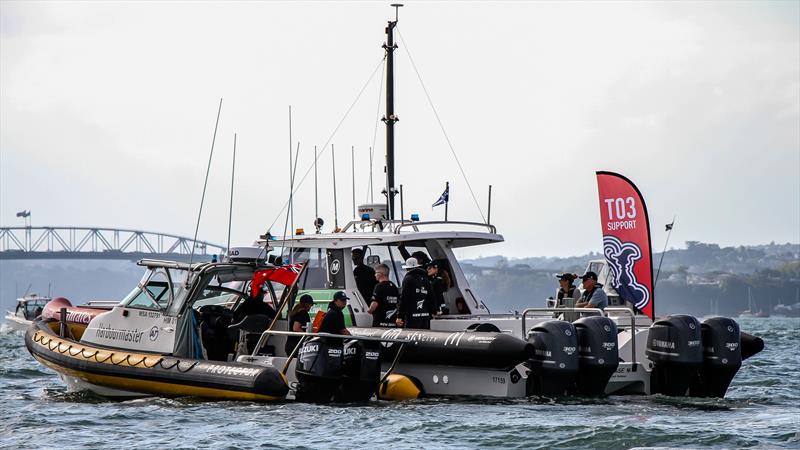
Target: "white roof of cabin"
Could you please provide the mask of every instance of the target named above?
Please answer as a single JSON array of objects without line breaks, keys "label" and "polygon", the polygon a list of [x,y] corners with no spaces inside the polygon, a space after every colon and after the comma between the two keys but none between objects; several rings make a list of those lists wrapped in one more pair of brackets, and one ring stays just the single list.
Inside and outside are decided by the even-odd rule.
[{"label": "white roof of cabin", "polygon": [[[458,231],[421,231],[406,233],[376,232],[351,232],[301,235],[290,239],[269,241],[269,245],[273,247],[286,246],[301,248],[350,248],[368,245],[375,245],[434,240],[447,240],[451,241],[450,247],[454,248],[481,245],[505,241],[501,234],[482,232]],[[256,241],[256,245],[262,246],[267,242],[261,239]]]}]

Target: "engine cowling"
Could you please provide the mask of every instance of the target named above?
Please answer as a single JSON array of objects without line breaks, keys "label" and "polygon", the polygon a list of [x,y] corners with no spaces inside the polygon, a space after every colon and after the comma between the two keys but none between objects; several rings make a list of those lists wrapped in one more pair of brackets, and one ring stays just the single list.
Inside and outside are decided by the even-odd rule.
[{"label": "engine cowling", "polygon": [[646,356],[654,363],[651,378],[651,392],[674,396],[686,396],[690,384],[694,382],[703,363],[703,354],[701,328],[699,321],[694,316],[684,315],[672,315],[658,320],[650,327],[647,341]]},{"label": "engine cowling", "polygon": [[724,397],[730,383],[742,364],[742,355],[741,334],[739,326],[733,319],[722,317],[713,317],[703,321],[701,327],[703,350],[703,363],[698,377],[690,388],[690,395],[700,397]]},{"label": "engine cowling", "polygon": [[540,324],[534,327],[529,334],[528,340],[532,343],[534,350],[533,356],[529,361],[531,371],[528,378],[527,395],[561,395],[573,388],[578,370],[579,365],[577,348],[578,344],[576,327],[570,322],[555,320],[551,320]]},{"label": "engine cowling", "polygon": [[583,395],[590,395],[595,396],[604,394],[607,384],[619,365],[619,357],[617,335],[617,327],[614,321],[606,317],[598,316],[592,316],[579,319],[573,323],[577,331],[579,368],[577,376],[576,392]]}]

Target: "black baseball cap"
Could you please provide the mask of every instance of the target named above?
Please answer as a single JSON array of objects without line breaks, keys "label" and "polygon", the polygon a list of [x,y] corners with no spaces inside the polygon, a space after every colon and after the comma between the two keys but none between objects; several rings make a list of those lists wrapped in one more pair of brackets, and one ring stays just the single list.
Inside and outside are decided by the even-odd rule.
[{"label": "black baseball cap", "polygon": [[577,275],[576,274],[568,273],[564,273],[556,276],[557,279],[562,280],[566,280],[570,282],[574,281],[577,277]]},{"label": "black baseball cap", "polygon": [[305,294],[301,296],[299,300],[299,303],[304,304],[312,304],[314,303],[314,299],[308,294]]},{"label": "black baseball cap", "polygon": [[598,277],[596,273],[592,271],[589,271],[580,277],[584,281],[588,279],[592,279],[596,281],[598,280]]},{"label": "black baseball cap", "polygon": [[346,301],[350,299],[349,298],[344,291],[338,291],[334,294],[333,299],[334,301],[338,300],[342,300]]}]

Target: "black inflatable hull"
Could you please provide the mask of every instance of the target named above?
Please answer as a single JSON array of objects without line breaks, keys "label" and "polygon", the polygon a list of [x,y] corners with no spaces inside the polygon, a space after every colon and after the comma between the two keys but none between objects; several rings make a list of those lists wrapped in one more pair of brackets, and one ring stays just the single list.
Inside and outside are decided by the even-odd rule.
[{"label": "black inflatable hull", "polygon": [[235,400],[272,401],[284,399],[289,390],[285,377],[276,368],[251,365],[232,362],[221,362],[182,358],[146,353],[103,348],[87,345],[57,336],[45,322],[37,321],[26,331],[25,340],[27,349],[37,360],[60,373],[80,379],[90,384],[115,390],[159,396],[195,396],[214,399]]},{"label": "black inflatable hull", "polygon": [[[448,365],[503,369],[512,367],[531,358],[534,353],[532,344],[512,336],[501,333],[464,331],[460,332],[446,332],[406,329],[348,328],[352,335],[378,337],[392,339],[407,340],[400,362],[408,362],[441,365]],[[382,360],[392,360],[401,344],[389,343],[384,345],[381,355]]]}]

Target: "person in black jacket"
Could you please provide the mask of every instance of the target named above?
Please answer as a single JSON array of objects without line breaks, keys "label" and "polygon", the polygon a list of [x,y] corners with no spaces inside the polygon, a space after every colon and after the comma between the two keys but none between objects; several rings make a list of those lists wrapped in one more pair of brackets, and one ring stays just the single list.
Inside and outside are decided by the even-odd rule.
[{"label": "person in black jacket", "polygon": [[346,307],[349,297],[342,291],[337,291],[334,295],[333,301],[329,304],[329,308],[319,328],[319,333],[323,333],[347,335],[351,334],[347,329],[345,325],[344,316],[342,310]]},{"label": "person in black jacket", "polygon": [[379,264],[375,266],[375,276],[378,282],[374,289],[370,302],[368,312],[373,315],[372,327],[396,328],[397,308],[399,296],[399,291],[395,285],[389,279],[390,268],[385,264]]},{"label": "person in black jacket", "polygon": [[362,297],[367,304],[369,304],[371,296],[377,282],[375,278],[375,273],[374,269],[364,264],[364,250],[361,248],[353,248],[351,254],[354,267],[353,272],[357,287]]},{"label": "person in black jacket", "polygon": [[426,273],[416,258],[410,257],[402,267],[407,271],[402,283],[400,299],[398,307],[399,313],[396,323],[398,327],[421,329],[430,329],[430,321],[435,309],[435,304],[432,292],[432,287]]},{"label": "person in black jacket", "polygon": [[433,261],[427,264],[426,268],[428,279],[430,280],[432,288],[432,293],[434,300],[434,308],[436,313],[441,314],[448,314],[449,312],[447,305],[445,304],[444,293],[448,288],[446,282],[439,274],[440,266],[438,261]]},{"label": "person in black jacket", "polygon": [[[296,332],[305,332],[307,324],[311,321],[309,313],[314,303],[313,299],[309,294],[303,294],[300,298],[298,302],[290,312],[288,316],[289,322],[289,331]],[[285,346],[286,356],[290,355],[300,341],[300,336],[288,336],[286,342]]]}]

